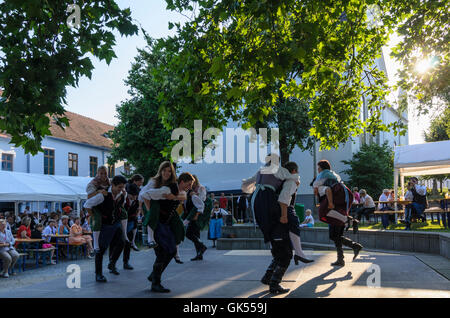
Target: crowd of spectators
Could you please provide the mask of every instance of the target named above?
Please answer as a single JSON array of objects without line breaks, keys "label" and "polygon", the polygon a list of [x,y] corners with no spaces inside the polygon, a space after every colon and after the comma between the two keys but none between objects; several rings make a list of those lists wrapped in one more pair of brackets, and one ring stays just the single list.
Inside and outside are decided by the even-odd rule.
[{"label": "crowd of spectators", "polygon": [[[86,244],[88,249],[88,257],[92,257],[93,252],[92,243],[92,237],[84,234],[92,232],[91,231],[87,215],[84,210],[80,212],[80,216],[74,215],[72,210],[69,206],[62,211],[41,213],[31,212],[28,206],[24,211],[17,216],[12,212],[0,212],[0,258],[3,264],[3,270],[0,274],[0,277],[8,278],[8,268],[13,267],[19,255],[16,249],[18,246],[17,239],[44,239],[39,245],[40,250],[52,247],[50,243],[54,243],[55,239],[54,235],[69,235],[67,243]],[[54,250],[51,250],[50,256],[50,263],[55,265],[54,256]],[[61,248],[60,253],[64,256],[65,251]]]}]

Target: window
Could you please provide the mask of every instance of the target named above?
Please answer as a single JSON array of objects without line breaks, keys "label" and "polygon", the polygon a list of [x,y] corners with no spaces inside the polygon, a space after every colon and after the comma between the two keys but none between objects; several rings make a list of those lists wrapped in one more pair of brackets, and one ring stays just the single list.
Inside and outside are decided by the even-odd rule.
[{"label": "window", "polygon": [[115,175],[115,165],[109,165],[108,168],[108,176],[109,178],[113,178]]},{"label": "window", "polygon": [[13,156],[14,155],[10,154],[3,153],[1,158],[2,162],[2,170],[7,171],[13,171]]},{"label": "window", "polygon": [[131,173],[131,166],[130,164],[126,162],[125,164],[124,162],[124,174],[126,175],[130,175]]},{"label": "window", "polygon": [[55,150],[49,149],[44,149],[44,174],[53,175],[55,174]]},{"label": "window", "polygon": [[69,176],[78,176],[78,154],[70,153],[69,152],[68,156]]},{"label": "window", "polygon": [[96,157],[90,157],[90,177],[95,177],[97,173],[98,163],[98,158]]}]

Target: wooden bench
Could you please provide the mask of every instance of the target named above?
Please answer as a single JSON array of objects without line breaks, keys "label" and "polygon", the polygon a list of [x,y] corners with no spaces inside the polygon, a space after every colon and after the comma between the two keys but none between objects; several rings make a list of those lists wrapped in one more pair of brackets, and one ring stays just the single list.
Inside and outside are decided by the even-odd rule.
[{"label": "wooden bench", "polygon": [[[36,266],[38,269],[39,265],[39,259],[41,258],[41,254],[45,254],[49,253],[54,250],[56,250],[56,248],[54,247],[51,247],[47,248],[32,248],[24,249],[24,251],[31,252],[36,255]],[[50,253],[49,257],[51,255]],[[50,261],[51,263],[51,258]]]},{"label": "wooden bench", "polygon": [[[72,261],[73,260],[73,256],[75,253],[75,259],[79,258],[78,257],[78,252],[80,251],[80,247],[82,249],[85,257],[86,257],[86,243],[70,243],[64,242],[63,244],[59,243],[57,244],[59,245],[63,245],[68,247],[68,252],[71,256]],[[70,252],[70,247],[74,247],[72,249],[72,252]],[[75,252],[74,254],[74,250],[75,248]]]},{"label": "wooden bench", "polygon": [[[29,255],[27,253],[19,252],[18,251],[19,257],[15,265],[19,263],[21,259],[22,267],[22,272],[25,271],[25,257]],[[14,267],[10,267],[8,270],[8,274],[10,274],[10,275],[14,273]],[[2,268],[3,264],[3,262],[1,258],[0,260],[0,268]],[[20,265],[19,268],[20,270]]]},{"label": "wooden bench", "polygon": [[446,213],[446,211],[438,207],[433,207],[431,208],[426,209],[425,208],[424,213]]}]

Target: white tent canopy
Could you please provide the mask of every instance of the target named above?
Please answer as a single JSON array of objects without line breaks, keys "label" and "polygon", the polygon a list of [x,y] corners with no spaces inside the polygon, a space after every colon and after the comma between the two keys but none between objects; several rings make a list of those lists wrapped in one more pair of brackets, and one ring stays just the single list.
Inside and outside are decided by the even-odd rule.
[{"label": "white tent canopy", "polygon": [[394,168],[394,182],[395,200],[397,199],[398,177],[400,174],[401,184],[401,189],[404,189],[404,176],[410,176],[444,174],[450,173],[450,140],[446,141],[442,141],[395,147]]},{"label": "white tent canopy", "polygon": [[433,142],[428,143],[396,147],[395,150],[394,169],[397,169],[400,175],[407,176],[442,174],[450,173],[450,140],[447,141]]},{"label": "white tent canopy", "polygon": [[92,178],[88,177],[73,177],[35,174],[15,172],[0,171],[0,201],[12,202],[21,201],[38,201],[61,202],[72,202],[82,200],[87,198],[86,187]]}]

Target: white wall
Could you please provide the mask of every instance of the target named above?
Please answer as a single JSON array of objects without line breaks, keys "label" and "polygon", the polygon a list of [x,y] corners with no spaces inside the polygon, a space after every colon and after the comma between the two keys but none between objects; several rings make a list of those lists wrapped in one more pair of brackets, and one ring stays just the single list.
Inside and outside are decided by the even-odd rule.
[{"label": "white wall", "polygon": [[[98,158],[98,166],[106,164],[107,156],[110,152],[94,147],[73,143],[59,139],[53,138],[44,138],[42,144],[42,148],[55,149],[55,175],[69,175],[68,166],[68,156],[69,152],[78,154],[78,176],[90,176],[90,156]],[[14,148],[10,143],[8,145],[9,139],[4,138],[0,138],[0,153],[4,152],[14,154],[13,171],[20,172],[42,174],[44,173],[44,154],[41,152],[34,156],[30,155],[30,171],[27,170],[27,156],[22,148]]]}]

